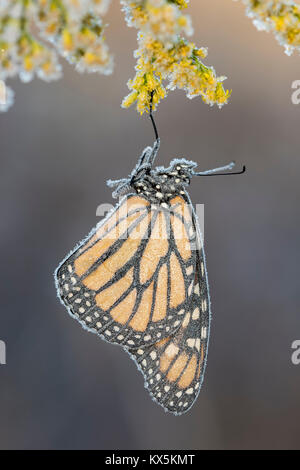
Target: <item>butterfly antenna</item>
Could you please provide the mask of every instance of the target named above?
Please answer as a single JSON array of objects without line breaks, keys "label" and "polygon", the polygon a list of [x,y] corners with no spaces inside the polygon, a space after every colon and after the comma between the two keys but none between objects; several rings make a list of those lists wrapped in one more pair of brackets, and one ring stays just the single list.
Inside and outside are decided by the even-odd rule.
[{"label": "butterfly antenna", "polygon": [[155,92],[154,89],[151,93],[150,106],[150,110],[149,114],[153,127],[155,135],[156,140],[160,139],[159,138],[157,127],[153,116],[153,97]]},{"label": "butterfly antenna", "polygon": [[246,166],[244,165],[240,171],[234,172],[229,171],[235,166],[235,162],[231,162],[231,163],[223,167],[213,169],[201,172],[194,172],[193,174],[196,176],[225,176],[238,175],[242,174],[246,172]]}]

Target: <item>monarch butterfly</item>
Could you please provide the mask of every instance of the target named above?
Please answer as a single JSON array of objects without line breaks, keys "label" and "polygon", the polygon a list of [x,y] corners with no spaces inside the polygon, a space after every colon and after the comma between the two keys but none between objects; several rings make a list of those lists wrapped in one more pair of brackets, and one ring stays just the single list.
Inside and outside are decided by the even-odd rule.
[{"label": "monarch butterfly", "polygon": [[83,327],[109,342],[121,345],[136,363],[145,380],[145,385],[154,400],[166,410],[176,415],[186,412],[196,400],[203,380],[206,362],[211,318],[209,290],[202,239],[193,207],[186,189],[192,176],[212,175],[233,168],[233,163],[222,168],[195,173],[196,163],[183,159],[174,159],[168,168],[158,167],[153,170],[153,165],[160,143],[158,136],[153,146],[144,150],[135,168],[128,178],[108,182],[109,187],[116,187],[113,197],[123,196],[120,202],[65,259],[55,271],[55,279],[59,298],[71,315],[79,321]]}]

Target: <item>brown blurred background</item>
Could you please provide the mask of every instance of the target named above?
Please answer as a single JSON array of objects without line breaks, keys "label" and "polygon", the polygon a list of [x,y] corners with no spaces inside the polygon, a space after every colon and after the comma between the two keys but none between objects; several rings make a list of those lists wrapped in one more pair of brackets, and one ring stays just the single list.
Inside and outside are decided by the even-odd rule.
[{"label": "brown blurred background", "polygon": [[87,333],[71,318],[57,300],[52,273],[63,257],[96,223],[95,208],[102,202],[111,202],[111,192],[104,183],[108,178],[127,176],[141,150],[153,141],[152,129],[146,117],[140,118],[134,110],[120,109],[121,98],[127,93],[126,80],[133,76],[133,51],[136,46],[136,31],[126,27],[118,2],[114,2],[107,20],[110,24],[107,36],[116,64],[113,77],[79,75],[66,64],[64,80],[48,85],[37,80],[27,86],[13,81],[17,102],[9,113],[0,115],[1,168],[1,298],[0,338],[7,342],[7,365],[0,368],[0,448],[7,449],[190,449],[300,448],[300,367],[291,363],[291,343],[300,337],[299,269],[300,127],[300,107],[291,103],[291,82],[300,78],[300,56],[296,54],[289,58],[271,35],[257,31],[244,15],[242,2],[210,0],[203,2],[193,1],[191,7],[197,44],[209,47],[208,64],[213,64],[219,74],[228,75],[227,85],[233,92],[230,104],[221,110],[207,107],[200,99],[187,100],[183,92],[172,92],[155,115],[163,142],[157,163],[167,165],[172,157],[183,156],[198,161],[201,169],[222,165],[234,159],[248,168],[246,175],[193,180],[190,191],[194,203],[205,203],[205,238],[213,311],[212,333],[206,378],[197,403],[187,415],[174,418],[152,402],[135,365],[122,350]]}]

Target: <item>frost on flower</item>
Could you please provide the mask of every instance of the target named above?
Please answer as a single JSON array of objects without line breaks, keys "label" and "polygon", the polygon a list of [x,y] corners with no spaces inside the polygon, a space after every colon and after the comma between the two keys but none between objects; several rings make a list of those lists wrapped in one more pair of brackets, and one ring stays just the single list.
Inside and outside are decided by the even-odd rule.
[{"label": "frost on flower", "polygon": [[166,96],[168,91],[177,88],[185,90],[189,98],[201,96],[203,101],[211,105],[216,104],[220,107],[227,102],[230,95],[229,91],[224,89],[222,83],[226,77],[217,77],[213,68],[204,65],[202,61],[207,56],[207,50],[203,48],[198,48],[194,43],[187,40],[184,36],[190,36],[193,32],[190,17],[182,12],[187,6],[188,0],[121,0],[128,25],[138,29],[138,48],[135,53],[137,60],[135,79],[129,80],[128,85],[131,92],[124,100],[122,105],[126,108],[136,103],[138,111],[142,114],[149,111],[150,103],[153,96],[153,109]]},{"label": "frost on flower", "polygon": [[[59,60],[59,54],[76,66],[77,70],[84,72],[97,72],[107,74],[112,72],[112,59],[104,39],[103,32],[104,28],[102,17],[106,12],[109,6],[110,0],[0,0],[0,80],[5,82],[10,78],[17,76],[24,82],[29,82],[36,76],[47,81],[55,80],[61,77],[61,67]],[[13,102],[13,91],[6,86],[6,103],[0,106],[0,111],[5,111]]]},{"label": "frost on flower", "polygon": [[280,44],[284,46],[287,54],[291,54],[296,49],[300,50],[300,6],[299,4],[289,0],[281,1],[276,0],[272,1],[266,0],[243,0],[247,7],[247,14],[252,20],[257,29],[273,32]]},{"label": "frost on flower", "polygon": [[[96,72],[104,74],[111,74],[113,65],[112,58],[105,42],[103,17],[107,12],[111,0],[0,0],[0,80],[5,83],[7,99],[1,104],[0,111],[6,110],[12,104],[14,95],[12,90],[6,86],[6,82],[11,78],[18,76],[23,82],[29,82],[36,76],[47,81],[55,80],[61,77],[62,70],[59,58],[64,57],[80,72]],[[190,16],[184,13],[189,0],[121,0],[128,25],[138,29],[138,48],[135,53],[137,61],[135,78],[127,83],[132,93],[123,101],[124,108],[136,103],[139,112],[149,111],[151,96],[154,109],[170,90],[177,88],[185,90],[189,99],[199,95],[208,104],[221,106],[228,101],[230,93],[224,90],[222,83],[225,77],[217,77],[213,68],[205,65],[203,61],[207,54],[206,48],[199,48],[187,39],[193,32]]]}]

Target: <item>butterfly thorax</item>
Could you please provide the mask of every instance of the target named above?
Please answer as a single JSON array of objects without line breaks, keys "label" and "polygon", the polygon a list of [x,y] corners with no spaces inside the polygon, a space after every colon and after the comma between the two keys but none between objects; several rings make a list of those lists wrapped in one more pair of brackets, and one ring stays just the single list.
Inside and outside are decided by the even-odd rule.
[{"label": "butterfly thorax", "polygon": [[136,191],[136,193],[144,196],[152,202],[158,204],[167,203],[177,194],[185,195],[184,186],[190,185],[191,171],[194,166],[194,162],[188,162],[185,160],[176,160],[171,163],[170,168],[157,168],[143,175],[143,177],[134,179],[131,184],[132,188]]}]

